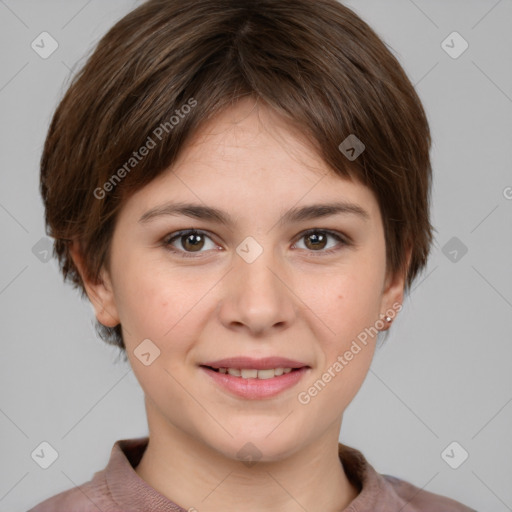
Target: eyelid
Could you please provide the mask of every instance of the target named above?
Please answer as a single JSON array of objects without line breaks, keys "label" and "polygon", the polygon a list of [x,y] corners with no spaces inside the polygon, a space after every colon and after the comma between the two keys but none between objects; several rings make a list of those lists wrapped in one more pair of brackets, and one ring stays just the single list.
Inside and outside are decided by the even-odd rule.
[{"label": "eyelid", "polygon": [[[314,233],[324,233],[348,245],[351,243],[351,239],[343,233],[333,230],[325,228],[311,228],[301,232],[296,238],[297,241],[309,234]],[[318,252],[326,252],[324,251],[315,251]]]}]

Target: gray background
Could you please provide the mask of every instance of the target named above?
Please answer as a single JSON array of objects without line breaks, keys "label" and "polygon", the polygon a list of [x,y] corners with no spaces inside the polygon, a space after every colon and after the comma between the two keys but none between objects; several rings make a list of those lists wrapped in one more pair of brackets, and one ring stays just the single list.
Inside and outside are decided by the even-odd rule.
[{"label": "gray background", "polygon": [[[424,103],[433,130],[434,181],[432,215],[438,233],[428,268],[418,281],[394,324],[389,339],[378,352],[362,389],[345,414],[340,440],[361,450],[378,471],[403,478],[426,490],[450,496],[480,511],[512,511],[512,343],[510,331],[512,312],[512,30],[512,0],[354,0],[346,2],[378,32],[402,63]],[[2,353],[0,359],[0,414],[1,444],[0,511],[22,512],[45,498],[86,481],[106,465],[114,441],[148,434],[142,393],[128,365],[117,361],[117,351],[94,336],[92,307],[67,285],[63,284],[55,261],[44,262],[43,208],[38,191],[38,164],[49,119],[71,76],[93,45],[118,19],[141,2],[130,0],[31,0],[0,0],[0,144],[0,223],[1,229],[0,298]],[[31,43],[42,31],[50,32],[60,46],[49,58],[43,59],[31,49]],[[45,471],[32,460],[31,453],[44,440],[58,451],[58,459]],[[440,43],[455,30],[469,43],[469,48],[455,60],[447,54]],[[470,454],[458,469],[451,469],[440,454],[455,440]],[[460,457],[460,448],[450,453],[452,463]],[[462,243],[468,251],[461,257]]]}]

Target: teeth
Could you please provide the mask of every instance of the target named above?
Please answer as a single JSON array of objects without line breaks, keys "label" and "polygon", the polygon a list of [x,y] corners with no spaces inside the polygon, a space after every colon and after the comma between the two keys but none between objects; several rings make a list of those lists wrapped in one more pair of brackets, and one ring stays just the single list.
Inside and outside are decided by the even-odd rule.
[{"label": "teeth", "polygon": [[281,368],[259,370],[255,369],[248,369],[226,368],[219,368],[217,372],[224,374],[228,374],[233,376],[240,377],[247,379],[252,378],[264,379],[268,379],[285,374],[292,372],[292,368],[283,368],[279,367]]},{"label": "teeth", "polygon": [[246,378],[244,379],[251,378],[258,378],[258,370],[254,369],[242,369],[240,370],[241,374],[241,377]]}]

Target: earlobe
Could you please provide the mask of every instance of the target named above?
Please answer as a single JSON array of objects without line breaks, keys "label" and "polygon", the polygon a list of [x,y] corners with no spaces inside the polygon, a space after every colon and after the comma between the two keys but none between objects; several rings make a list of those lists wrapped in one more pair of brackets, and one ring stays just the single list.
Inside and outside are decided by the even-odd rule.
[{"label": "earlobe", "polygon": [[380,315],[380,319],[385,325],[382,331],[389,329],[394,319],[402,307],[403,301],[405,284],[407,272],[410,264],[412,252],[412,247],[409,247],[406,252],[406,266],[404,271],[393,274],[389,273],[386,278],[382,298],[382,311]]},{"label": "earlobe", "polygon": [[116,327],[120,322],[115,301],[112,284],[109,276],[105,269],[102,268],[100,278],[98,281],[93,280],[88,277],[83,260],[82,253],[78,244],[75,240],[70,247],[70,254],[76,267],[82,279],[88,297],[95,311],[95,315],[98,321],[107,327]]}]

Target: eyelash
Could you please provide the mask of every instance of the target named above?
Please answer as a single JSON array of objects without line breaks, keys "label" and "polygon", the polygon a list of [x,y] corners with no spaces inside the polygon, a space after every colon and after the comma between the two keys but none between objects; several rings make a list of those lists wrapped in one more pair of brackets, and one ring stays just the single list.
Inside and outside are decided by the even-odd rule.
[{"label": "eyelash", "polygon": [[[185,258],[201,258],[202,252],[194,253],[176,249],[170,244],[185,235],[195,234],[204,235],[211,239],[211,236],[205,231],[197,229],[186,229],[168,235],[163,241],[163,247],[171,252]],[[314,233],[319,233],[326,234],[336,239],[340,243],[343,248],[351,245],[348,239],[335,232],[326,229],[312,228],[300,234],[297,240],[298,241],[305,237]],[[341,247],[337,247],[326,250],[310,251],[315,258],[317,253],[321,253],[317,256],[329,255],[333,254],[341,250]]]}]

